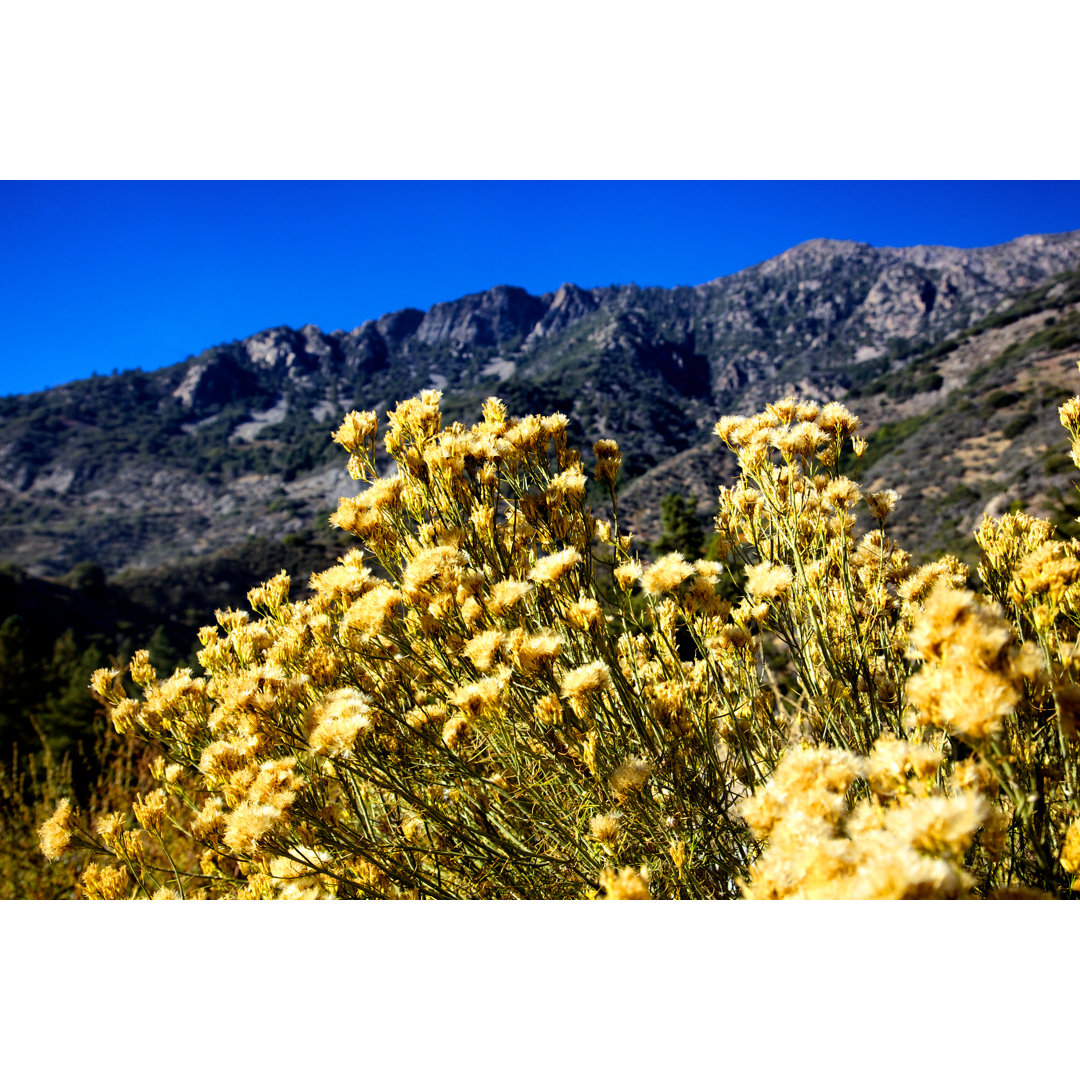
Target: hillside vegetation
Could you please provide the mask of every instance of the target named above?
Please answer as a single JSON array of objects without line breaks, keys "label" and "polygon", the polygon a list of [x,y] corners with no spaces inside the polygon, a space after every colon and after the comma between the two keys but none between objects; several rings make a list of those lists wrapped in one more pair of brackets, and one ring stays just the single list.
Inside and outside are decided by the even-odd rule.
[{"label": "hillside vegetation", "polygon": [[420,311],[407,308],[346,332],[280,327],[212,348],[168,369],[103,375],[36,394],[0,399],[0,548],[5,559],[36,575],[61,577],[80,561],[95,561],[109,574],[213,553],[257,535],[272,540],[321,524],[350,484],[328,437],[341,415],[353,408],[385,412],[425,387],[440,388],[447,420],[471,418],[489,394],[497,394],[514,414],[564,412],[571,437],[586,447],[601,438],[618,438],[628,461],[621,494],[635,531],[649,541],[659,538],[655,470],[672,490],[671,462],[686,454],[710,467],[691,492],[706,519],[720,461],[709,433],[717,415],[757,409],[788,392],[825,401],[865,389],[898,397],[927,389],[940,376],[918,357],[1011,304],[1027,289],[1045,290],[1026,302],[1054,306],[1052,278],[1080,266],[1079,233],[1023,238],[992,248],[967,251],[943,248],[879,249],[851,242],[810,241],[755,267],[703,285],[671,289],[618,286],[585,290],[569,284],[539,298],[507,285]]}]

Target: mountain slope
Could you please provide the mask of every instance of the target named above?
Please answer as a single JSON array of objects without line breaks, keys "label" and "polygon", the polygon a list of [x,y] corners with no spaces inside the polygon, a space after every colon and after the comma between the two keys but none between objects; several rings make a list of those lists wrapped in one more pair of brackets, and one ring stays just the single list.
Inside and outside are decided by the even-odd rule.
[{"label": "mountain slope", "polygon": [[[582,289],[571,284],[539,297],[506,285],[420,311],[407,308],[345,331],[280,327],[216,347],[171,368],[83,380],[39,394],[0,399],[0,557],[41,574],[59,575],[87,558],[114,572],[217,551],[251,536],[280,537],[324,520],[339,496],[355,489],[328,434],[349,407],[385,410],[424,387],[440,387],[448,419],[472,419],[484,397],[496,393],[515,413],[562,411],[570,415],[573,440],[586,447],[601,436],[618,438],[626,461],[624,501],[631,521],[647,539],[655,533],[655,496],[683,483],[706,507],[728,463],[712,446],[711,426],[721,413],[748,411],[790,391],[819,399],[861,394],[859,406],[888,411],[889,385],[900,387],[924,350],[967,330],[1012,298],[1080,265],[1079,231],[972,250],[941,248],[879,249],[847,241],[813,240],[737,274],[694,287]],[[948,391],[947,375],[933,372],[917,393]]]}]

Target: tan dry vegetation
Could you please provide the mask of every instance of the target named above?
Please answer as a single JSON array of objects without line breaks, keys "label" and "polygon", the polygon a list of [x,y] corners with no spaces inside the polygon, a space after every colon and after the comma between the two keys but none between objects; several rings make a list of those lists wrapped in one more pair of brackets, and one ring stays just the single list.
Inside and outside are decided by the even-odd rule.
[{"label": "tan dry vegetation", "polygon": [[[943,384],[939,389],[915,394],[900,402],[888,393],[865,396],[859,400],[859,410],[866,434],[871,434],[881,423],[925,414],[946,401],[951,393],[964,390],[971,378],[1012,346],[1020,345],[1045,327],[1046,311],[1038,311],[1006,326],[988,329],[965,341],[935,363],[936,370],[943,376]],[[1035,371],[1052,381],[1067,373],[1069,385],[1077,383],[1076,373],[1077,349],[1067,351],[1035,360],[1031,377],[1036,380]],[[1070,305],[1062,309],[1059,318],[1080,312],[1080,305]]]},{"label": "tan dry vegetation", "polygon": [[[1049,517],[1066,528],[1077,511],[1069,511],[1073,486],[1069,469],[1061,466],[1069,446],[1057,420],[1057,403],[1080,383],[1076,370],[1077,349],[1023,350],[1006,357],[997,348],[1027,343],[1033,330],[1045,327],[1045,312],[998,330],[987,331],[937,362],[941,371],[959,352],[967,379],[959,389],[942,388],[931,396],[917,394],[933,407],[916,413],[909,401],[896,404],[897,415],[904,413],[913,431],[865,472],[866,483],[889,483],[906,496],[893,525],[897,539],[915,551],[931,553],[945,549],[956,550],[973,566],[978,554],[967,538],[984,513],[996,517],[1016,505]],[[884,400],[878,400],[865,410],[860,400],[859,411],[883,417]],[[880,424],[866,426],[871,440]]]}]

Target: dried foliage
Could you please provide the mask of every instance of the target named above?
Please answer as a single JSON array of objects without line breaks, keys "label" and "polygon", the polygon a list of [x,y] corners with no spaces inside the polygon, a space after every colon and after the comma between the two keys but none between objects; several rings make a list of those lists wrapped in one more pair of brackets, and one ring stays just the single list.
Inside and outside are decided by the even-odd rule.
[{"label": "dried foliage", "polygon": [[[785,399],[753,417],[724,417],[715,432],[739,458],[740,479],[720,492],[714,562],[673,551],[643,567],[620,524],[615,482],[622,456],[610,440],[596,444],[594,481],[567,442],[564,415],[509,419],[500,401],[489,399],[477,426],[443,425],[437,392],[429,391],[390,412],[384,443],[398,470],[376,475],[376,414],[350,413],[336,434],[362,493],[343,501],[331,520],[363,544],[311,579],[309,596],[292,600],[284,572],[248,594],[253,613],[227,610],[200,632],[202,676],[183,668],[162,679],[140,652],[128,673],[142,694],[128,697],[119,671],[101,669],[91,683],[117,728],[160,749],[155,788],[136,797],[130,811],[84,817],[65,801],[39,830],[44,854],[92,853],[81,884],[89,896],[348,898],[928,897],[1069,895],[1080,865],[1077,722],[1080,711],[1080,544],[1054,539],[1049,524],[1015,513],[979,529],[986,597],[965,590],[966,568],[952,556],[918,568],[886,533],[898,494],[867,490],[839,472],[842,452],[866,450],[846,407]],[[1080,398],[1062,416],[1080,447]],[[585,491],[592,481],[608,493],[603,516]]]},{"label": "dried foliage", "polygon": [[[70,831],[77,817],[72,807],[77,789],[86,791],[82,801],[88,814],[95,818],[129,809],[135,791],[145,790],[152,782],[151,749],[142,741],[107,730],[98,738],[93,754],[82,755],[82,746],[58,759],[35,724],[41,746],[37,753],[22,753],[14,747],[10,764],[0,763],[0,899],[67,899],[80,896],[79,878],[91,853],[84,850],[70,850]],[[94,776],[90,783],[80,782],[76,773]],[[42,825],[42,816],[52,813],[52,817]],[[62,860],[57,857],[68,850],[70,854]]]}]

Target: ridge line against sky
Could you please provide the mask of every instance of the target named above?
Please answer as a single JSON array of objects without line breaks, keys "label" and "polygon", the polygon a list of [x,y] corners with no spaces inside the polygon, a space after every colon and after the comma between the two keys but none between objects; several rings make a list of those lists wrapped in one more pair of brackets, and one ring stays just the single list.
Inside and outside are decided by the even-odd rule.
[{"label": "ridge line against sky", "polygon": [[1058,233],[1080,228],[1080,182],[1052,182],[764,182],[8,182],[0,184],[0,302],[6,333],[0,352],[0,394],[31,392],[96,373],[169,366],[212,346],[281,325],[347,330],[405,306],[423,309],[506,283],[540,295],[570,281],[584,288],[630,283],[667,287],[702,284],[758,264],[812,238],[852,240],[878,247],[988,247],[1031,233]]}]

